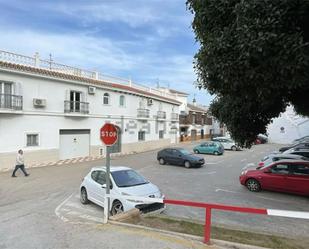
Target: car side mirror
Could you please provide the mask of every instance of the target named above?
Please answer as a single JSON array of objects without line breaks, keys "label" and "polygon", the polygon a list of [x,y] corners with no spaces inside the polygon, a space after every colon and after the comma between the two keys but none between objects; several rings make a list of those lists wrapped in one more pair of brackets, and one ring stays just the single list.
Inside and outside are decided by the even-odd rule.
[{"label": "car side mirror", "polygon": [[265,168],[264,173],[272,173],[271,169],[266,169]]},{"label": "car side mirror", "polygon": [[[110,189],[114,188],[113,187],[112,183],[110,183]],[[103,183],[102,188],[106,188],[106,184],[104,184]]]}]

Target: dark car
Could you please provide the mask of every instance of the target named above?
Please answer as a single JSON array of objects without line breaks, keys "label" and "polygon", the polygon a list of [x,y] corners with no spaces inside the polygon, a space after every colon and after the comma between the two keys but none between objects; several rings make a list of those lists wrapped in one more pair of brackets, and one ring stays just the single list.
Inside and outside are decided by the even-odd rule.
[{"label": "dark car", "polygon": [[289,146],[286,146],[279,149],[280,152],[284,152],[285,151],[293,148],[294,149],[298,149],[296,148],[303,149],[309,149],[309,141],[305,141],[307,142],[296,143]]},{"label": "dark car", "polygon": [[202,166],[205,162],[206,161],[202,158],[193,154],[186,150],[182,148],[165,148],[167,149],[160,150],[157,154],[157,159],[161,165],[163,165],[167,163],[169,164],[176,165],[183,165],[187,168],[194,167],[198,166],[198,167]]}]

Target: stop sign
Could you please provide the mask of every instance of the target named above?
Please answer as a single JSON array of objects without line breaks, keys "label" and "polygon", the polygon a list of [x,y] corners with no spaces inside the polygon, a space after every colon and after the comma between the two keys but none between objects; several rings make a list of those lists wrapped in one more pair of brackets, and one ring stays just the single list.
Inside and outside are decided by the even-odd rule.
[{"label": "stop sign", "polygon": [[107,123],[103,125],[103,126],[100,130],[100,138],[103,143],[107,146],[111,146],[112,145],[117,141],[118,137],[117,129],[115,125],[108,123]]}]

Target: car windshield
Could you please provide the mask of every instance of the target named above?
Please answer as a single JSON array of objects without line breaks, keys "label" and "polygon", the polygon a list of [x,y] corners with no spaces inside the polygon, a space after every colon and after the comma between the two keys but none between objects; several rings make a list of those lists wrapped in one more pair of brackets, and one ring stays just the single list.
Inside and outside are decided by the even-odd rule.
[{"label": "car windshield", "polygon": [[117,171],[111,172],[111,173],[116,185],[119,187],[130,187],[150,183],[146,180],[134,170],[120,170],[122,171]]},{"label": "car windshield", "polygon": [[179,151],[184,155],[188,155],[193,154],[188,151],[184,149],[180,149]]}]

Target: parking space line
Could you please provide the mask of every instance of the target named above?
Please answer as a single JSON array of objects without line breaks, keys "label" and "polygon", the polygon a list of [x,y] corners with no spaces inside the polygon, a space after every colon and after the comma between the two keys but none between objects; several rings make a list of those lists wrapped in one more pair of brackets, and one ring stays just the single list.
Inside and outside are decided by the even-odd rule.
[{"label": "parking space line", "polygon": [[[246,194],[241,192],[235,191],[234,191],[223,189],[218,188],[214,190],[216,191],[214,192],[224,192],[237,194],[244,195]],[[288,203],[287,201],[279,200],[274,198],[262,197],[264,196],[255,195],[255,197],[261,199],[270,200],[276,202],[284,203]]]}]

